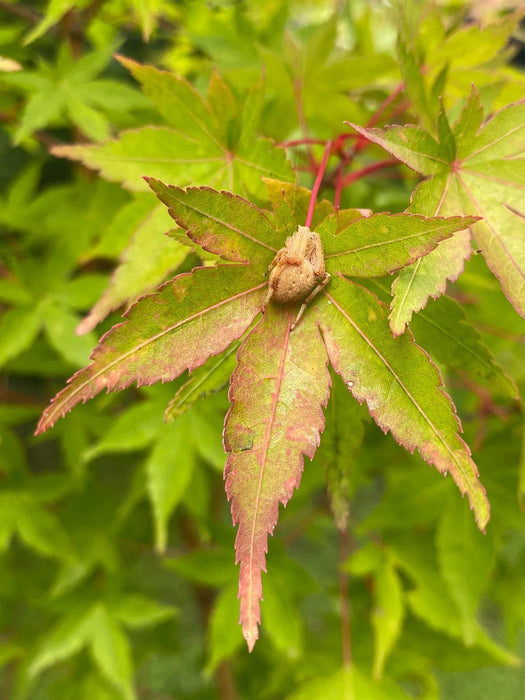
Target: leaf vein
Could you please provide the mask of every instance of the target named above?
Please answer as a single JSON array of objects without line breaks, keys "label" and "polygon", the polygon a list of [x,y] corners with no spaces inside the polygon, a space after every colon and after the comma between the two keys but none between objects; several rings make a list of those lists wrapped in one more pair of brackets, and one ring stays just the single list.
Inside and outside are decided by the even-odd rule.
[{"label": "leaf vein", "polygon": [[263,247],[275,253],[277,249],[252,236],[245,231],[230,223],[221,219],[220,218],[193,205],[185,201],[181,202],[185,207],[202,216],[218,224]]},{"label": "leaf vein", "polygon": [[373,343],[339,304],[327,291],[325,294],[346,320],[351,324],[354,329],[377,356],[392,375],[406,395],[418,411],[450,456],[452,460],[457,466],[470,490],[470,494],[474,492],[474,486],[471,481],[469,475],[458,461],[447,442],[438,429],[409,391],[397,373],[396,373],[387,360]]},{"label": "leaf vein", "polygon": [[434,229],[428,229],[423,232],[418,232],[410,235],[406,235],[401,237],[384,241],[372,243],[351,249],[331,254],[325,256],[326,259],[357,253],[361,251],[375,248],[379,248],[382,246],[387,246],[419,238],[428,234],[430,234],[443,228],[443,223],[439,223]]},{"label": "leaf vein", "polygon": [[248,613],[250,617],[247,629],[251,629],[254,623],[251,619],[252,614],[253,580],[253,567],[254,547],[257,517],[259,510],[263,479],[272,432],[274,426],[278,402],[279,402],[280,391],[284,377],[284,369],[289,343],[291,328],[291,316],[288,314],[288,321],[282,351],[282,355],[279,364],[276,380],[276,386],[273,395],[271,410],[267,421],[266,434],[265,432],[261,456],[259,476],[256,493],[250,537],[249,560],[249,596]]},{"label": "leaf vein", "polygon": [[469,153],[467,160],[479,155],[481,153],[495,145],[503,140],[508,138],[518,131],[524,127],[522,123],[519,123],[516,127],[510,130],[493,141],[480,148],[476,151]]},{"label": "leaf vein", "polygon": [[[204,133],[219,149],[224,150],[224,146],[220,142],[209,129],[186,105],[184,101],[178,98],[178,96],[166,88],[162,82],[158,81],[156,83],[161,92],[165,94],[168,98],[168,100],[173,99],[179,105],[180,109],[188,115],[190,119],[196,123]],[[194,93],[201,105],[205,110],[207,114],[211,117],[208,106],[195,89],[189,86],[191,91]]]},{"label": "leaf vein", "polygon": [[483,218],[484,222],[490,230],[506,255],[508,259],[522,279],[521,287],[525,284],[525,270],[522,270],[512,255],[507,248],[503,240],[494,226],[490,223],[489,219],[485,216],[483,208],[463,179],[458,174],[458,177],[467,195]]},{"label": "leaf vein", "polygon": [[[152,343],[189,322],[196,319],[202,320],[203,315],[215,310],[228,303],[243,296],[250,294],[266,286],[266,281],[261,284],[220,301],[184,319],[169,327],[140,343],[108,364],[103,366],[100,370],[93,375],[89,375],[72,393],[68,395],[68,400],[82,392],[84,388],[106,372],[125,360],[132,355],[146,347]],[[57,404],[55,410],[50,412],[46,422],[50,422],[52,416],[56,416],[60,404]]]},{"label": "leaf vein", "polygon": [[525,190],[525,185],[522,185],[514,181],[511,181],[496,177],[483,172],[478,171],[465,168],[461,168],[461,173],[467,174],[472,176],[477,177],[509,187],[520,190]]}]

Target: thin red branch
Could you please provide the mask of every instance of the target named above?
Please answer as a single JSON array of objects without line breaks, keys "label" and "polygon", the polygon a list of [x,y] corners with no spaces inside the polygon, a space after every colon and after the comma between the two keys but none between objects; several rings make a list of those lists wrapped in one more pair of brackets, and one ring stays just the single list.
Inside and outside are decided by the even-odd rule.
[{"label": "thin red branch", "polygon": [[379,161],[375,163],[349,174],[342,179],[342,186],[343,188],[369,174],[376,171],[390,167],[398,166],[400,162],[396,159],[388,159],[390,160]]},{"label": "thin red branch", "polygon": [[317,197],[323,178],[332,147],[332,142],[330,139],[326,144],[324,154],[318,169],[316,178],[312,189],[305,225],[305,226],[310,227],[313,217],[314,210]]},{"label": "thin red branch", "polygon": [[[301,83],[299,82],[294,85],[295,90],[296,104],[301,128],[305,136],[301,139],[286,141],[279,144],[282,148],[301,146],[308,146],[309,167],[302,170],[316,171],[316,176],[310,199],[305,225],[309,227],[312,221],[317,196],[324,177],[329,157],[332,152],[339,157],[340,162],[327,180],[334,185],[334,207],[337,211],[340,206],[342,191],[344,187],[377,170],[395,166],[400,162],[394,159],[381,161],[344,176],[343,175],[345,168],[352,162],[353,158],[367,146],[369,142],[367,138],[359,134],[351,133],[341,133],[333,140],[327,141],[321,163],[318,167],[310,147],[316,144],[325,143],[321,139],[308,137],[306,123],[302,106],[301,89]],[[381,116],[394,101],[404,88],[404,84],[400,83],[392,92],[379,106],[367,123],[367,128],[371,127],[378,122]],[[349,153],[344,151],[344,142],[349,139],[354,140],[354,144]]]},{"label": "thin red branch", "polygon": [[279,146],[284,148],[297,146],[309,144],[325,144],[325,139],[309,138],[304,138],[302,139],[293,140],[289,141],[285,141],[278,144]]}]

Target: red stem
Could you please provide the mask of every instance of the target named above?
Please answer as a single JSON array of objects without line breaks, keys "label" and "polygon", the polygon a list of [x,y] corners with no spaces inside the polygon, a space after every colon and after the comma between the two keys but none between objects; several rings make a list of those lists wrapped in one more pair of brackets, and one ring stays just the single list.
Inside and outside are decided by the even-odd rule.
[{"label": "red stem", "polygon": [[[278,146],[283,148],[294,147],[302,145],[314,145],[325,144],[327,140],[318,138],[303,138],[294,140],[279,142]],[[357,139],[359,135],[355,133],[342,133],[337,136],[337,141],[343,141],[349,139]]]},{"label": "red stem", "polygon": [[312,221],[317,195],[321,185],[332,146],[332,140],[328,140],[325,149],[321,162],[319,166],[314,184],[312,189],[305,225],[306,227],[310,227]]},{"label": "red stem", "polygon": [[398,159],[390,159],[388,160],[380,161],[356,171],[342,178],[341,187],[343,188],[355,181],[360,179],[368,174],[384,168],[393,167],[399,164]]},{"label": "red stem", "polygon": [[312,144],[325,144],[325,139],[307,138],[302,139],[293,140],[289,141],[285,141],[278,144],[281,147],[287,148],[288,147],[293,147],[301,145]]},{"label": "red stem", "polygon": [[[353,160],[354,156],[364,149],[370,141],[360,134],[344,133],[338,135],[336,139],[327,141],[321,163],[317,166],[310,147],[308,151],[310,165],[309,169],[315,168],[317,172],[310,199],[305,226],[310,227],[312,222],[317,196],[324,177],[329,157],[332,151],[340,157],[341,161],[336,170],[335,177],[334,208],[338,210],[340,206],[341,196],[343,188],[369,174],[378,170],[397,165],[399,161],[395,159],[380,161],[343,177],[344,168]],[[379,121],[380,116],[404,89],[404,84],[400,83],[382,103],[368,121],[366,127],[370,128]],[[301,92],[301,85],[296,83],[295,88],[296,101],[299,121],[304,134],[308,133],[302,109]],[[324,142],[319,139],[306,137],[300,139],[283,142],[279,145],[284,148],[303,145],[310,146]],[[350,153],[345,153],[343,146],[346,139],[356,140]]]}]

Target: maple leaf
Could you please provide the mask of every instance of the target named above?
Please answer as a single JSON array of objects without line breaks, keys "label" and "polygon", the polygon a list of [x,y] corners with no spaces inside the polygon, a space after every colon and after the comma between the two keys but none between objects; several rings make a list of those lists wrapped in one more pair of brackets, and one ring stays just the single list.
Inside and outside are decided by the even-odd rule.
[{"label": "maple leaf", "polygon": [[[471,93],[458,119],[451,127],[443,108],[438,119],[438,141],[421,128],[409,126],[368,129],[352,125],[359,132],[391,153],[414,170],[427,177],[415,192],[409,210],[431,216],[460,212],[480,216],[481,220],[471,227],[472,233],[490,269],[500,281],[503,291],[518,313],[525,317],[525,210],[523,202],[523,190],[525,183],[525,160],[523,156],[525,139],[525,100],[509,105],[495,113],[489,120],[483,123],[483,112],[477,91],[473,85]],[[429,297],[436,298],[445,292],[447,280],[455,281],[463,270],[464,261],[472,254],[468,231],[463,231],[439,245],[431,254],[403,270],[392,285],[393,298],[390,322],[393,334],[402,334],[413,313],[425,307]]]},{"label": "maple leaf", "polygon": [[[185,185],[195,182],[261,199],[266,192],[260,176],[294,181],[295,175],[283,149],[276,147],[269,139],[259,136],[264,90],[264,84],[254,84],[241,101],[236,100],[222,77],[215,71],[211,74],[205,99],[182,77],[119,56],[120,61],[141,85],[144,94],[158,110],[160,124],[122,131],[117,138],[108,140],[101,144],[63,145],[52,147],[53,155],[78,161],[100,173],[106,180],[118,182],[141,197],[144,190],[151,193],[143,177],[144,172],[160,179]],[[135,301],[140,295],[151,291],[182,262],[190,250],[178,241],[155,242],[150,232],[168,215],[151,202],[130,232],[132,240],[100,301],[78,327],[78,334],[91,330],[112,310]],[[127,225],[127,211],[114,223],[121,228]],[[140,206],[140,198],[128,208]]]},{"label": "maple leaf", "polygon": [[261,176],[274,177],[284,180],[295,180],[294,174],[283,149],[276,148],[271,140],[257,136],[265,86],[259,84],[253,85],[241,103],[236,101],[227,85],[217,72],[213,72],[209,81],[206,101],[183,77],[121,57],[120,61],[141,84],[144,94],[155,106],[164,122],[156,126],[147,126],[121,132],[118,138],[106,141],[103,145],[60,145],[52,149],[53,155],[70,158],[98,171],[106,179],[122,183],[128,190],[147,191],[147,185],[142,177],[145,172],[156,178],[187,184],[194,181],[261,198],[264,194]]},{"label": "maple leaf", "polygon": [[[460,425],[436,367],[409,334],[393,339],[386,317],[386,307],[372,293],[347,277],[369,278],[389,274],[429,253],[443,240],[476,221],[473,217],[429,218],[414,214],[377,214],[364,218],[356,209],[329,213],[323,202],[314,213],[315,228],[323,245],[329,282],[309,304],[299,323],[296,318],[301,302],[282,305],[267,300],[269,266],[298,226],[306,191],[284,184],[279,198],[271,182],[273,215],[237,195],[204,187],[181,189],[148,177],[148,183],[192,242],[221,259],[215,267],[199,267],[162,285],[157,293],[142,298],[126,314],[127,320],[108,332],[94,351],[91,364],[76,374],[43,414],[37,432],[43,432],[80,401],[84,402],[105,388],[110,391],[172,379],[205,364],[208,358],[220,356],[199,378],[206,386],[215,367],[222,367],[226,349],[242,337],[230,383],[231,406],[225,421],[224,446],[228,456],[225,469],[226,490],[238,529],[236,545],[240,574],[241,624],[250,651],[256,642],[260,620],[261,572],[265,567],[268,539],[278,519],[279,503],[285,504],[299,484],[305,455],[311,459],[319,444],[325,421],[323,411],[330,395],[329,361],[358,402],[365,402],[374,421],[410,451],[417,449],[423,458],[443,473],[449,471],[472,507],[479,527],[483,530],[489,517],[488,504],[467,446],[459,436]],[[187,400],[187,391],[168,410],[176,415]]]},{"label": "maple leaf", "polygon": [[64,44],[59,51],[56,64],[52,65],[42,61],[38,71],[22,71],[3,78],[16,88],[29,94],[29,98],[23,110],[19,125],[14,136],[15,143],[20,143],[32,133],[51,124],[62,123],[68,118],[86,135],[95,140],[107,139],[111,133],[109,120],[104,112],[111,112],[118,117],[124,114],[144,108],[147,104],[145,98],[132,88],[112,79],[98,77],[111,59],[114,47],[108,46],[101,50],[87,54],[75,61],[68,46]]}]

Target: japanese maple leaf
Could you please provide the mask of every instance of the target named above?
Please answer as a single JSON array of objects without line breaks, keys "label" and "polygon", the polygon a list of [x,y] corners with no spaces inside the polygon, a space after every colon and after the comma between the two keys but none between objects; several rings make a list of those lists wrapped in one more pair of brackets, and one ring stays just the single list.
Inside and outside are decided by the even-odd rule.
[{"label": "japanese maple leaf", "polygon": [[[477,91],[474,87],[458,119],[451,128],[445,113],[441,111],[438,122],[438,142],[423,129],[411,126],[380,129],[366,129],[353,125],[362,134],[426,177],[416,190],[409,210],[430,216],[461,212],[482,217],[472,228],[472,233],[490,269],[500,281],[503,291],[518,313],[525,317],[525,100],[509,105],[495,113],[489,120],[483,123],[483,112]],[[391,327],[395,335],[403,332],[413,313],[424,307],[430,297],[435,298],[445,292],[447,280],[455,281],[463,270],[464,260],[471,255],[470,235],[466,230],[443,242],[429,255],[403,270],[393,284]]]},{"label": "japanese maple leaf", "polygon": [[285,184],[279,198],[274,195],[274,212],[263,211],[242,197],[204,187],[180,189],[149,178],[148,182],[187,236],[204,250],[221,257],[220,264],[180,274],[128,309],[126,320],[107,333],[93,353],[91,364],[75,375],[43,414],[37,432],[43,432],[77,403],[89,399],[101,391],[173,380],[187,369],[191,371],[222,352],[244,335],[230,382],[230,406],[224,430],[226,492],[231,501],[234,524],[238,525],[236,547],[240,573],[241,624],[250,651],[256,642],[260,620],[261,572],[265,568],[268,534],[272,533],[278,518],[279,503],[286,504],[300,480],[304,455],[312,458],[319,444],[330,390],[329,361],[358,402],[365,402],[374,421],[410,451],[416,450],[442,473],[450,472],[473,509],[480,529],[486,527],[489,508],[468,448],[459,436],[460,425],[451,402],[444,392],[438,370],[409,334],[394,339],[387,323],[387,308],[371,292],[350,278],[384,276],[430,252],[441,241],[474,222],[472,218],[428,218],[412,214],[376,214],[366,218],[356,211],[327,212],[326,202],[318,205],[312,224],[322,242],[326,271],[331,277],[296,324],[300,302],[285,304],[268,301],[268,268],[282,248],[304,220],[304,191]]},{"label": "japanese maple leaf", "polygon": [[101,176],[110,181],[117,181],[131,191],[148,191],[142,175],[146,172],[155,178],[175,180],[185,185],[195,181],[215,187],[224,187],[251,197],[265,196],[261,176],[294,180],[294,174],[283,149],[276,148],[270,139],[258,137],[265,87],[257,82],[244,96],[243,102],[236,100],[222,77],[215,70],[210,77],[205,100],[183,77],[119,56],[120,61],[141,85],[144,94],[158,111],[161,124],[122,131],[116,139],[109,140],[102,144],[60,145],[51,149],[54,155],[72,159],[100,172]]},{"label": "japanese maple leaf", "polygon": [[111,45],[97,51],[74,58],[68,44],[62,44],[58,52],[56,64],[50,64],[40,58],[38,69],[34,71],[24,70],[3,77],[3,81],[28,94],[28,100],[21,113],[19,125],[14,134],[14,141],[18,144],[36,131],[51,125],[72,122],[83,134],[95,140],[103,140],[110,136],[111,131],[107,113],[109,112],[118,117],[146,107],[148,101],[135,90],[118,81],[99,77],[111,59],[113,49]]},{"label": "japanese maple leaf", "polygon": [[[122,131],[117,137],[100,144],[59,145],[52,149],[53,155],[72,159],[98,171],[105,180],[118,182],[127,189],[139,193],[150,191],[142,176],[145,172],[159,179],[186,185],[194,182],[225,189],[257,199],[264,198],[266,190],[260,176],[295,181],[295,175],[284,151],[258,134],[262,131],[261,114],[264,98],[264,84],[255,84],[239,99],[234,97],[227,84],[216,71],[212,72],[204,99],[183,77],[121,57],[120,61],[141,85],[144,94],[156,109],[160,123]],[[138,199],[130,204],[116,223],[120,228],[135,220],[137,207],[140,215],[130,233],[132,240],[102,297],[79,327],[78,332],[83,333],[91,330],[112,310],[136,300],[141,295],[152,290],[181,263],[189,251],[188,247],[161,239],[156,243],[150,232],[163,226],[168,229],[166,209],[152,198],[150,206],[140,193]]]}]

